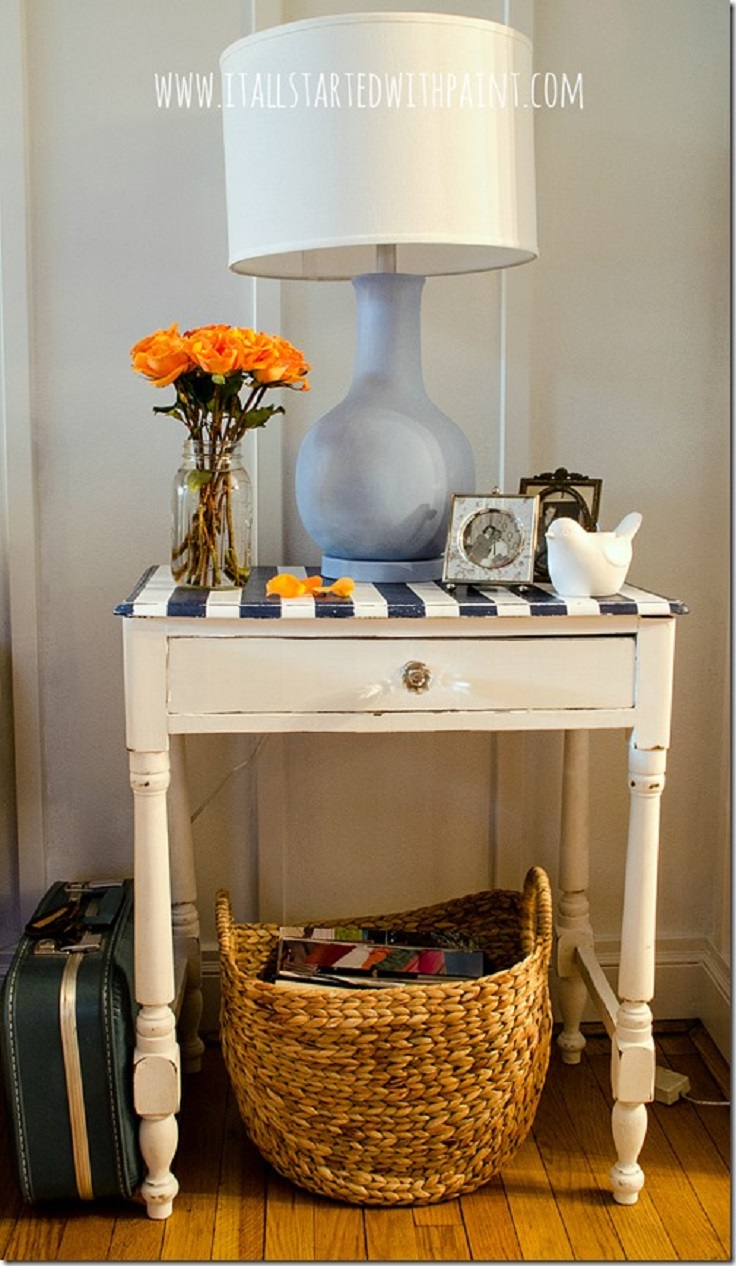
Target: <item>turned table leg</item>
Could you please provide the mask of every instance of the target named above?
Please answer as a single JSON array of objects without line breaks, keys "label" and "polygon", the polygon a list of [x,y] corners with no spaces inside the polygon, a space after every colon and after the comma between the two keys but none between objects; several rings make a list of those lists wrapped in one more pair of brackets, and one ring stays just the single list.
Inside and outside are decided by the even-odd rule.
[{"label": "turned table leg", "polygon": [[589,883],[589,831],[588,808],[589,764],[589,734],[586,730],[565,731],[564,740],[562,801],[559,870],[560,893],[557,924],[557,965],[559,1000],[563,1021],[563,1029],[557,1040],[565,1063],[578,1064],[586,1041],[579,1029],[588,991],[574,959],[577,946],[592,945],[593,937],[589,915],[588,889]]},{"label": "turned table leg", "polygon": [[141,1189],[150,1217],[160,1219],[169,1217],[179,1184],[170,1169],[177,1144],[176,1113],[179,1107],[179,1054],[175,1031],[175,1019],[171,1006],[175,993],[174,979],[166,797],[169,784],[169,756],[167,752],[129,752],[131,786],[134,794],[135,972],[136,998],[140,1006],[136,1024],[136,1048],[134,1058],[134,1105],[140,1118],[140,1147],[148,1170]]},{"label": "turned table leg", "polygon": [[644,1174],[638,1162],[647,1127],[647,1103],[654,1098],[655,1057],[650,1004],[654,991],[656,900],[660,806],[665,777],[666,753],[663,749],[639,750],[632,741],[629,759],[630,812],[618,992],[620,998],[612,1049],[613,1130],[618,1159],[611,1172],[614,1199],[621,1204],[635,1204],[644,1181]]},{"label": "turned table leg", "polygon": [[179,1015],[179,1034],[183,1072],[199,1072],[204,1045],[198,1033],[202,1010],[200,933],[197,903],[196,878],[183,735],[170,735],[171,781],[169,792],[169,825],[172,901],[171,918],[174,941],[186,958],[186,977],[184,994]]}]

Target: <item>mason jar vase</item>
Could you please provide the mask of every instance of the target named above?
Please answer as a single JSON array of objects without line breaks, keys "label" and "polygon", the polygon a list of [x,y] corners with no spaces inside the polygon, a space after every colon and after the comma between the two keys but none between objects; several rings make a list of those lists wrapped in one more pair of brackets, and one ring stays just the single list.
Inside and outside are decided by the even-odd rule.
[{"label": "mason jar vase", "polygon": [[247,581],[251,570],[252,498],[251,481],[243,463],[239,444],[190,439],[184,445],[182,463],[174,480],[172,504],[172,535],[171,568],[176,583],[181,586],[215,589],[242,587]]}]

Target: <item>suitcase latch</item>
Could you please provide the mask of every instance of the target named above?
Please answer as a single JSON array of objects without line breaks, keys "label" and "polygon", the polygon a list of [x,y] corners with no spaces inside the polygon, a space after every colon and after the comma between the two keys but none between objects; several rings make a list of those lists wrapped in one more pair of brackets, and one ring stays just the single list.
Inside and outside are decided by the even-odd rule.
[{"label": "suitcase latch", "polygon": [[66,957],[70,954],[99,952],[102,947],[102,934],[86,931],[77,943],[62,944],[48,937],[37,941],[34,947],[34,954],[44,956],[62,955]]}]

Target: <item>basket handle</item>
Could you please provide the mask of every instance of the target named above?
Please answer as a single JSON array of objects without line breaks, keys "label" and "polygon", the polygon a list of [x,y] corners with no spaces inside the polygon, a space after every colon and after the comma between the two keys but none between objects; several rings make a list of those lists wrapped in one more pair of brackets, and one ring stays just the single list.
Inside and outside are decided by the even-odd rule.
[{"label": "basket handle", "polygon": [[232,941],[234,926],[233,914],[229,892],[224,889],[219,889],[216,894],[215,908],[217,936],[221,952],[228,957],[232,957]]},{"label": "basket handle", "polygon": [[529,869],[525,879],[522,897],[521,924],[522,947],[525,954],[529,954],[539,947],[544,962],[548,964],[551,958],[553,931],[553,919],[551,890],[548,877],[544,869],[535,865]]}]

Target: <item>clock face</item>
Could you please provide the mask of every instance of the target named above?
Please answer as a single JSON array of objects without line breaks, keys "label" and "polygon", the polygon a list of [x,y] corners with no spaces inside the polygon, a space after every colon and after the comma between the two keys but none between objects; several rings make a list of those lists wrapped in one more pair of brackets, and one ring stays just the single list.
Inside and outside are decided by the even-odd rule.
[{"label": "clock face", "polygon": [[478,510],[468,518],[462,530],[460,545],[461,550],[471,563],[491,571],[506,567],[524,550],[525,534],[523,525],[513,513],[507,510],[493,507]]},{"label": "clock face", "polygon": [[534,555],[538,518],[538,501],[536,497],[499,494],[496,489],[492,494],[457,494],[453,496],[443,568],[443,581],[452,587],[458,584],[487,585],[492,587],[516,583],[527,583],[532,580]]}]

